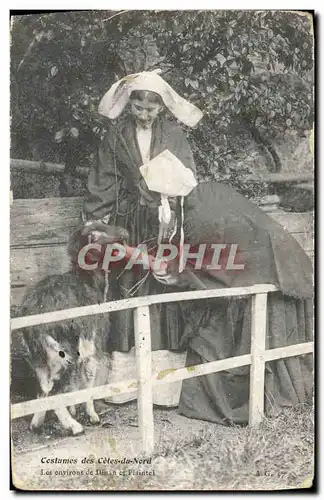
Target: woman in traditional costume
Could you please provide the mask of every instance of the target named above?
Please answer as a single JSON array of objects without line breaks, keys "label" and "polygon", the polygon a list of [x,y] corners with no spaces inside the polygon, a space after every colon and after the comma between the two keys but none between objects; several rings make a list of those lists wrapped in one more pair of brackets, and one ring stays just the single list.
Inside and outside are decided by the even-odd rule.
[{"label": "woman in traditional costume", "polygon": [[[131,113],[117,124],[111,124],[99,152],[98,159],[89,176],[89,196],[84,205],[86,219],[100,219],[126,228],[130,234],[130,246],[145,244],[152,251],[164,239],[176,241],[182,249],[184,242],[196,248],[200,244],[213,245],[217,244],[238,245],[240,261],[244,263],[242,270],[210,269],[205,259],[201,270],[196,270],[193,262],[187,262],[184,270],[180,260],[172,285],[155,274],[142,269],[122,272],[113,290],[114,300],[135,295],[145,295],[174,291],[174,280],[184,289],[222,288],[266,283],[276,285],[278,292],[268,293],[267,348],[273,348],[312,340],[312,265],[303,250],[291,235],[258,208],[234,190],[219,183],[196,183],[194,161],[188,144],[181,129],[165,117],[164,110],[168,109],[178,120],[191,127],[196,126],[203,114],[194,106],[183,99],[155,72],[132,75],[114,84],[101,101],[98,111],[113,120],[118,117],[129,102]],[[227,299],[223,298],[151,306],[152,360],[155,371],[183,366],[184,352],[188,351],[186,365],[190,366],[249,353],[251,342],[251,299]],[[246,424],[248,420],[249,382],[249,366],[185,380],[182,385],[179,411],[185,416],[226,424]],[[265,406],[267,414],[280,408],[310,401],[312,393],[312,365],[311,354],[267,363],[265,381]],[[110,339],[110,346],[113,352],[113,381],[135,377],[133,311],[115,313]],[[178,404],[181,383],[159,387],[154,396],[154,403],[170,406]],[[170,154],[175,175],[170,187]],[[178,197],[175,208],[167,195]],[[162,163],[153,163],[162,156]]]},{"label": "woman in traditional costume", "polygon": [[[149,252],[153,251],[159,241],[174,231],[176,218],[173,204],[159,194],[149,190],[140,170],[140,167],[167,150],[192,174],[192,188],[196,183],[195,178],[196,168],[190,148],[184,134],[179,126],[167,119],[164,112],[167,108],[179,120],[188,126],[195,126],[203,115],[197,108],[182,98],[154,71],[128,76],[113,85],[103,98],[99,106],[99,113],[114,121],[123,113],[121,119],[114,123],[110,122],[107,133],[99,150],[97,159],[90,173],[88,183],[89,195],[84,203],[83,212],[87,220],[100,219],[107,223],[123,227],[128,230],[130,237],[128,243],[132,248],[145,243]],[[152,331],[153,369],[158,372],[166,368],[177,368],[185,365],[185,349],[180,347],[180,338],[184,327],[179,304],[172,304],[155,305],[150,308]],[[114,381],[136,377],[134,350],[133,310],[127,310],[112,314],[112,328],[109,334],[109,347],[112,352],[112,374],[110,380]],[[110,290],[114,300],[133,296],[163,293],[166,289],[166,285],[158,281],[140,265],[130,270],[122,272]],[[170,385],[159,389],[154,395],[154,403],[167,406],[178,405],[181,384]],[[125,401],[125,397],[119,396],[111,400],[118,402]],[[129,103],[130,113],[123,112]],[[127,400],[133,398],[126,395]]]},{"label": "woman in traditional costume", "polygon": [[[274,284],[278,291],[268,293],[267,314],[266,349],[278,348],[313,341],[313,271],[311,261],[299,244],[285,229],[234,189],[219,183],[200,183],[186,198],[184,232],[186,242],[194,247],[203,243],[207,245],[225,244],[224,257],[220,259],[221,269],[208,269],[208,258],[200,270],[195,270],[195,288],[201,289],[251,286],[258,284]],[[186,320],[185,331],[181,341],[188,347],[186,366],[192,366],[227,358],[251,353],[251,309],[252,297],[244,298],[196,300],[194,304],[182,302],[183,316]],[[227,425],[248,423],[250,366],[241,367],[183,381],[179,410],[183,415]],[[269,362],[265,366],[265,411],[267,415],[276,414],[280,409],[306,403],[312,404],[313,386],[313,366],[311,353]],[[229,245],[237,245],[238,249],[236,263],[243,269],[227,269]],[[190,262],[185,268],[190,271]]]}]

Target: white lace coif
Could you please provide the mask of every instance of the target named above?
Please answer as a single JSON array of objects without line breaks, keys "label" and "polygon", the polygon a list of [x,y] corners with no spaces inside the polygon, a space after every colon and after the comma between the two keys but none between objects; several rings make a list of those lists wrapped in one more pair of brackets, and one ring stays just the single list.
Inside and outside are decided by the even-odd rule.
[{"label": "white lace coif", "polygon": [[190,127],[196,126],[203,116],[203,113],[194,105],[183,98],[176,92],[172,88],[160,75],[161,70],[153,70],[155,71],[136,73],[125,77],[113,84],[103,97],[98,108],[99,113],[111,119],[115,119],[121,114],[128,102],[132,92],[136,90],[152,91],[159,95],[162,99],[165,105],[174,116],[181,122]]}]

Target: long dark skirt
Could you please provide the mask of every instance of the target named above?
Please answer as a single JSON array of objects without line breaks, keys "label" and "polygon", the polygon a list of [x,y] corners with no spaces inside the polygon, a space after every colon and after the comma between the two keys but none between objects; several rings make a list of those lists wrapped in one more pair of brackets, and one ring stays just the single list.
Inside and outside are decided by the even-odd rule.
[{"label": "long dark skirt", "polygon": [[[188,344],[188,352],[186,366],[191,366],[212,361],[246,354],[250,352],[251,340],[251,299],[219,299],[207,301],[197,301],[195,305],[183,304],[183,311],[187,320],[185,333]],[[225,424],[248,424],[249,376],[250,367],[246,366],[183,381],[179,410],[184,416]],[[313,382],[312,355],[304,355],[266,363],[265,380],[265,410],[267,415],[275,413],[281,408],[311,401]],[[313,337],[313,306],[311,300],[301,300],[287,297],[278,292],[268,294],[268,313],[266,347],[271,348],[311,341]]]},{"label": "long dark skirt", "polygon": [[[130,235],[129,245],[135,247],[141,244],[146,244],[148,252],[153,254],[157,246],[157,240],[159,228],[158,215],[158,209],[145,206],[136,201],[128,200],[121,208],[120,212],[128,214],[124,216],[117,215],[114,223],[127,229]],[[150,306],[150,311],[152,342],[152,351],[161,350],[183,351],[184,347],[180,346],[183,329],[183,322],[180,305],[176,303],[158,304]],[[176,291],[173,287],[167,287],[155,280],[151,274],[140,265],[124,272],[122,268],[114,271],[111,290],[114,300],[132,297],[168,293]],[[112,313],[112,325],[109,337],[109,348],[113,351],[128,352],[134,345],[134,329],[133,310],[126,310],[119,313]],[[133,289],[139,286],[138,291]]]}]

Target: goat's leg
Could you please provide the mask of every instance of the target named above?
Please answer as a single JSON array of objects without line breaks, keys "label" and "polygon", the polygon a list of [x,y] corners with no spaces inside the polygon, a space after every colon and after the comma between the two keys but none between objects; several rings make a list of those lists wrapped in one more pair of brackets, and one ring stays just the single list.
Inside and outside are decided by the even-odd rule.
[{"label": "goat's leg", "polygon": [[93,400],[91,400],[86,402],[86,412],[89,417],[90,421],[90,422],[92,425],[96,425],[100,423],[100,418],[96,411],[95,412],[94,404]]},{"label": "goat's leg", "polygon": [[[39,383],[40,390],[37,396],[39,398],[47,397],[51,391],[53,387],[53,381],[49,378],[47,370],[43,368],[37,368],[36,373],[37,379]],[[44,412],[39,412],[35,413],[30,424],[30,430],[35,431],[33,432],[38,432],[40,428],[43,424],[46,416],[46,411],[42,411]]]},{"label": "goat's leg", "polygon": [[[94,358],[87,360],[87,368],[86,370],[87,374],[86,379],[87,377],[87,388],[91,388],[95,386],[97,370],[98,370],[98,361]],[[96,411],[95,411],[93,399],[89,399],[85,404],[86,413],[89,417],[90,422],[92,425],[96,425],[100,423],[100,418]]]},{"label": "goat's leg", "polygon": [[71,431],[72,435],[77,435],[83,433],[84,430],[82,425],[73,418],[66,407],[63,406],[55,410],[55,412],[60,422],[64,429]]},{"label": "goat's leg", "polygon": [[70,414],[74,417],[76,416],[76,405],[71,405],[68,410]]},{"label": "goat's leg", "polygon": [[[57,409],[56,408],[55,412],[60,422],[64,429],[69,430],[74,435],[81,434],[83,431],[83,427],[76,420],[72,418],[66,407],[61,407]],[[47,397],[53,389],[54,384],[54,380],[49,374],[48,369],[37,369],[36,372],[37,377],[41,389],[40,396],[43,397]],[[45,418],[46,412],[40,412],[34,415],[30,427],[33,430],[38,430],[43,423]]]},{"label": "goat's leg", "polygon": [[[98,369],[98,361],[96,358],[96,349],[95,342],[96,330],[93,330],[92,334],[92,338],[86,339],[80,336],[79,342],[80,364],[79,368],[81,377],[84,380],[86,388],[91,388],[95,386],[97,373]],[[91,424],[95,425],[100,423],[100,417],[96,412],[94,407],[94,403],[92,399],[91,399],[86,402],[85,406],[86,412],[89,417]]]},{"label": "goat's leg", "polygon": [[[44,412],[39,412],[34,414],[30,424],[30,430],[34,432],[39,432],[40,428],[43,424],[45,420],[46,412],[47,411],[42,411]],[[38,398],[46,397],[46,394],[38,394],[37,398],[40,399]]]}]

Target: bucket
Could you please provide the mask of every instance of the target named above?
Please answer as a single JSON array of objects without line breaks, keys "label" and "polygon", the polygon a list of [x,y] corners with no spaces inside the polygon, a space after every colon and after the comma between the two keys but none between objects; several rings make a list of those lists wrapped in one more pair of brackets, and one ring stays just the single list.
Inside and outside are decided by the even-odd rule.
[{"label": "bucket", "polygon": [[[111,358],[111,370],[108,383],[116,383],[124,380],[137,379],[135,352],[135,346],[127,353],[117,352],[113,352]],[[186,357],[186,352],[178,353],[166,350],[152,351],[152,375],[156,376],[163,371],[169,369],[176,369],[185,367]],[[153,404],[170,407],[176,407],[179,403],[182,385],[182,381],[162,385],[154,388],[153,389]],[[105,400],[107,403],[119,404],[131,401],[137,399],[136,393],[123,393],[123,394],[111,396]]]}]

